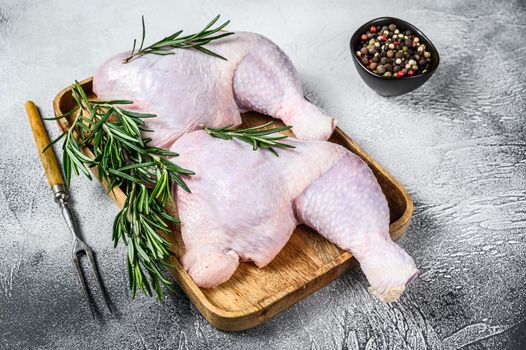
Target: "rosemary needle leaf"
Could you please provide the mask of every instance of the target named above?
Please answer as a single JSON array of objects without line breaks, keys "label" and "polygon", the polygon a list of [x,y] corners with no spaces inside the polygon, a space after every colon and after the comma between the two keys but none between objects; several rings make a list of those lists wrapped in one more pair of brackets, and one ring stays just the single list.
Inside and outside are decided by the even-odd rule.
[{"label": "rosemary needle leaf", "polygon": [[157,50],[152,50],[148,53],[159,55],[171,55],[175,54],[175,52],[166,50],[156,49]]},{"label": "rosemary needle leaf", "polygon": [[136,39],[133,40],[133,45],[131,55],[133,56],[135,52],[136,44]]},{"label": "rosemary needle leaf", "polygon": [[134,102],[130,100],[98,100],[94,101],[90,101],[90,103],[94,105],[109,104],[109,105],[116,104],[133,104]]},{"label": "rosemary needle leaf", "polygon": [[219,58],[223,60],[227,60],[226,58],[205,48],[201,46],[194,46],[194,48],[200,51],[210,55],[214,57],[215,57]]},{"label": "rosemary needle leaf", "polygon": [[142,182],[137,178],[120,171],[113,169],[108,169],[109,172],[117,176],[136,183],[140,184]]},{"label": "rosemary needle leaf", "polygon": [[176,175],[171,175],[172,180],[176,183],[177,183],[179,187],[180,187],[184,190],[189,193],[191,193],[191,191],[184,181],[178,176]]},{"label": "rosemary needle leaf", "polygon": [[68,112],[58,116],[54,117],[46,118],[41,118],[44,120],[56,120],[61,119],[67,117],[72,114],[78,110],[78,107],[76,107],[74,108]]},{"label": "rosemary needle leaf", "polygon": [[153,118],[157,116],[156,114],[151,114],[135,112],[127,110],[121,110],[122,114],[124,114],[131,117],[143,119],[146,118]]},{"label": "rosemary needle leaf", "polygon": [[140,46],[138,51],[140,52],[142,50],[144,42],[145,36],[145,26],[144,15],[141,16],[142,28],[142,37]]},{"label": "rosemary needle leaf", "polygon": [[[197,35],[199,35],[206,31],[207,30],[213,25],[217,22],[220,17],[220,15],[216,15],[205,27],[205,28],[200,31]],[[228,20],[227,22],[229,22]]]},{"label": "rosemary needle leaf", "polygon": [[51,142],[43,149],[42,153],[44,153],[48,148],[52,146],[63,138],[67,133],[68,132],[65,132],[63,133]]},{"label": "rosemary needle leaf", "polygon": [[140,163],[132,164],[122,167],[116,170],[123,172],[122,171],[133,169],[148,167],[157,165],[156,164],[156,162],[147,162],[143,163]]}]

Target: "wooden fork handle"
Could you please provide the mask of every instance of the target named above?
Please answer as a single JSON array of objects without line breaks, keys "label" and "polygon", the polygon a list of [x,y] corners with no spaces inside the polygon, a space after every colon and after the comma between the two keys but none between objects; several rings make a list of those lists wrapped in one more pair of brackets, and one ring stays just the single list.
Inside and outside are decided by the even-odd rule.
[{"label": "wooden fork handle", "polygon": [[57,185],[63,185],[63,181],[60,169],[57,162],[55,154],[52,147],[50,147],[44,151],[44,149],[50,142],[43,124],[40,115],[36,106],[33,101],[26,101],[25,106],[26,110],[32,130],[39,155],[45,171],[50,187],[52,188]]}]

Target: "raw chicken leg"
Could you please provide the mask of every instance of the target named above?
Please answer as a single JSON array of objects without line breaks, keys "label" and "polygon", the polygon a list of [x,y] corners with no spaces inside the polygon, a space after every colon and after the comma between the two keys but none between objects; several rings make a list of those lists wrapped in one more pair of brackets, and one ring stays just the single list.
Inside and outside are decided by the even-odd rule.
[{"label": "raw chicken leg", "polygon": [[267,265],[280,251],[289,239],[296,225],[303,223],[315,229],[326,238],[340,247],[353,253],[360,263],[371,285],[371,290],[383,300],[389,302],[398,299],[418,271],[411,257],[391,240],[388,233],[389,223],[389,210],[386,200],[376,179],[365,163],[359,158],[341,146],[329,142],[286,139],[288,143],[295,145],[296,149],[279,149],[279,158],[266,151],[254,151],[241,141],[227,141],[211,137],[203,131],[195,131],[181,137],[172,147],[181,155],[176,159],[179,165],[193,169],[197,174],[186,180],[193,193],[176,189],[177,202],[186,252],[181,259],[183,265],[199,287],[212,288],[228,280],[237,268],[239,260],[252,260],[259,268]]},{"label": "raw chicken leg", "polygon": [[94,91],[100,99],[129,99],[135,101],[130,109],[157,114],[157,118],[147,120],[148,127],[156,132],[150,135],[155,145],[168,148],[178,138],[185,133],[199,128],[203,125],[210,127],[220,127],[228,125],[237,125],[241,123],[240,111],[249,110],[257,111],[283,120],[285,124],[292,125],[296,138],[312,140],[327,140],[335,127],[335,120],[321,110],[304,99],[302,88],[295,69],[289,59],[274,43],[258,34],[240,32],[233,35],[210,43],[206,47],[226,57],[228,62],[195,50],[177,49],[174,55],[147,55],[137,58],[126,64],[121,62],[130,52],[125,52],[112,57],[101,66],[94,75],[93,84]]}]

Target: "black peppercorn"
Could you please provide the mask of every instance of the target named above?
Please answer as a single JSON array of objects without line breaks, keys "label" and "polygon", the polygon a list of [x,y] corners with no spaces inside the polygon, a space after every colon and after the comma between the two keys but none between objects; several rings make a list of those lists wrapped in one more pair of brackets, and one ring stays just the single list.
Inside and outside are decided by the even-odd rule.
[{"label": "black peppercorn", "polygon": [[394,24],[390,24],[388,27],[391,32],[394,32],[396,30],[397,26]]},{"label": "black peppercorn", "polygon": [[389,63],[388,63],[384,65],[384,68],[387,70],[385,71],[391,72],[393,69],[392,65]]}]

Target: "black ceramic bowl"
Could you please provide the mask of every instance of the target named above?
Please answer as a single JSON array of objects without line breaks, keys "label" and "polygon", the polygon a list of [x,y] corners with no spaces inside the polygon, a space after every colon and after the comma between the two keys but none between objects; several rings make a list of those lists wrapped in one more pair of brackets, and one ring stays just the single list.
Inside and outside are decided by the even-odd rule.
[{"label": "black ceramic bowl", "polygon": [[[438,52],[430,40],[417,28],[413,25],[401,19],[390,17],[380,17],[370,21],[358,28],[351,38],[350,47],[354,63],[360,76],[368,86],[382,96],[397,96],[411,91],[417,88],[427,81],[433,74],[437,68],[440,60]],[[361,62],[355,52],[361,49],[360,42],[361,44],[360,36],[368,31],[372,25],[379,26],[388,25],[394,23],[400,31],[410,30],[420,38],[420,42],[426,45],[426,50],[430,52],[432,60],[430,67],[426,73],[412,76],[407,76],[400,78],[393,78],[380,76],[367,69]]]}]

